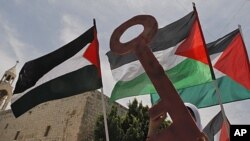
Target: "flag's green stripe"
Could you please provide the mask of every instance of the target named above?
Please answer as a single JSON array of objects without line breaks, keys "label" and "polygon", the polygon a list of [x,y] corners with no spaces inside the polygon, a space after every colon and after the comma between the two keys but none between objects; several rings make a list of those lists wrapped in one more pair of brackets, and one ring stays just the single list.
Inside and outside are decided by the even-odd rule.
[{"label": "flag's green stripe", "polygon": [[[195,105],[200,108],[212,106],[218,104],[218,100],[217,96],[215,92],[215,87],[212,81],[208,83],[204,84],[184,89],[179,91],[180,95],[183,100],[183,101],[192,103]],[[234,81],[230,78],[226,76],[220,77],[222,78],[217,79],[218,84],[221,94],[222,101],[223,103],[227,103],[241,100],[248,99],[250,98],[250,90],[247,89],[238,83]]]},{"label": "flag's green stripe", "polygon": [[[192,87],[191,87],[180,90],[179,91],[180,95],[184,102],[188,102],[193,104],[197,106],[198,108],[202,108],[211,106],[218,105],[218,98],[215,92],[215,87],[214,82],[210,82]],[[224,76],[216,80],[218,84],[220,91],[223,104],[224,103],[226,103],[248,99],[250,98],[250,90],[247,89],[238,83],[234,81],[230,78],[226,76]],[[156,94],[151,94],[151,100],[152,104],[156,104],[160,97]]]},{"label": "flag's green stripe", "polygon": [[176,89],[181,89],[196,85],[202,84],[203,83],[208,82],[212,80],[210,71],[209,66],[205,64],[195,60],[191,59],[186,59],[175,67],[167,71],[167,74],[174,85]]},{"label": "flag's green stripe", "polygon": [[[180,95],[184,102],[187,102],[192,103],[198,107],[198,108],[202,108],[211,106],[218,105],[218,98],[215,92],[215,87],[212,81],[207,83],[191,87],[180,90],[179,91]],[[218,79],[217,80],[217,84],[218,83],[221,95],[222,101],[222,103],[226,103],[243,100],[248,99],[250,98],[250,90],[247,89],[238,83],[226,76],[224,76]],[[153,93],[155,94],[151,94],[151,100],[152,104],[156,104],[159,100],[158,94]]]},{"label": "flag's green stripe", "polygon": [[[206,82],[211,81],[211,76],[209,71],[209,67],[207,65],[197,61],[191,59],[187,59],[177,65],[173,68],[165,72],[173,83],[176,89],[180,89],[188,87],[195,85],[201,84]],[[112,92],[111,98],[111,102],[125,97],[142,95],[145,94],[156,93],[156,91],[154,87],[145,72],[134,79],[130,81],[121,81],[117,82]]]},{"label": "flag's green stripe", "polygon": [[156,93],[152,93],[150,94],[151,102],[152,106],[153,105],[157,104],[160,99],[159,95]]}]

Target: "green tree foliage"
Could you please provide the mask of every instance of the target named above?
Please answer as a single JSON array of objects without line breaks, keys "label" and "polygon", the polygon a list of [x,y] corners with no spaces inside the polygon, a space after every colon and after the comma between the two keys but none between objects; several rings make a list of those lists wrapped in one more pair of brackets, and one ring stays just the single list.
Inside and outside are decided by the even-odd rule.
[{"label": "green tree foliage", "polygon": [[149,109],[148,106],[145,106],[145,107],[135,99],[134,100],[134,101],[128,105],[128,111],[123,120],[122,127],[123,130],[125,134],[123,141],[140,141],[145,140],[147,135],[148,129],[149,120],[148,109]]},{"label": "green tree foliage", "polygon": [[[111,111],[108,115],[107,118],[109,133],[109,137],[110,141],[142,141],[146,140],[147,133],[148,131],[149,117],[148,112],[149,108],[148,106],[144,106],[135,99],[132,103],[129,103],[128,107],[128,111],[125,115],[121,116],[117,114],[117,109],[116,107],[112,107]],[[95,137],[95,141],[105,141],[105,133],[103,119],[103,115],[102,115],[97,119],[94,133]],[[161,127],[163,128],[167,127],[169,123],[165,122]]]},{"label": "green tree foliage", "polygon": [[[109,135],[110,141],[121,141],[124,135],[124,133],[121,127],[121,120],[122,122],[120,115],[119,117],[117,113],[117,109],[116,107],[112,107],[112,109],[108,116],[107,120],[108,124]],[[104,122],[104,118],[103,116],[99,116],[97,120],[94,132],[95,138],[94,136],[95,141],[105,141],[105,133]]]}]

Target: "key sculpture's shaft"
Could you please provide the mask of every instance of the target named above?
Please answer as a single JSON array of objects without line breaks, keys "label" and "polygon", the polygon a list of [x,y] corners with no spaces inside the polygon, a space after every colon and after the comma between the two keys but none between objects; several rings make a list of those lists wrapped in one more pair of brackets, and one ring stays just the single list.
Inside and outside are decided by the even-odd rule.
[{"label": "key sculpture's shaft", "polygon": [[[130,52],[134,52],[137,57],[142,65],[153,84],[159,95],[161,99],[159,103],[151,108],[149,112],[151,118],[155,118],[164,113],[168,112],[174,122],[166,129],[156,135],[151,136],[149,141],[196,141],[202,135],[188,111],[168,77],[166,76],[164,71],[162,67],[148,46],[149,43],[157,32],[158,28],[157,22],[154,17],[147,15],[140,15],[132,18],[124,23],[114,30],[110,40],[110,47],[112,52],[122,55]],[[120,43],[120,38],[123,33],[130,27],[137,24],[143,25],[144,29],[142,33],[137,37],[126,43]]]}]

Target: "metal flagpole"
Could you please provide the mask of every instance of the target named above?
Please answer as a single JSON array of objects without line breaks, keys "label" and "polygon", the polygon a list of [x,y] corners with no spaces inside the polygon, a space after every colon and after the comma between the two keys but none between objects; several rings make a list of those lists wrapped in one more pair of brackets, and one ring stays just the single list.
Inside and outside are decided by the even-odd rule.
[{"label": "metal flagpole", "polygon": [[102,101],[103,111],[104,121],[105,129],[106,141],[109,141],[109,135],[107,122],[106,109],[106,105],[104,101],[104,95],[103,88],[101,88],[101,93]]},{"label": "metal flagpole", "polygon": [[246,55],[248,61],[249,59],[247,52],[244,38],[241,26],[239,23],[238,27],[243,41],[244,48]]},{"label": "metal flagpole", "polygon": [[[210,69],[211,74],[214,86],[215,86],[215,89],[218,100],[218,102],[220,106],[223,118],[223,121],[226,122],[226,127],[228,136],[230,139],[230,134],[229,127],[226,116],[223,104],[222,103],[221,93],[219,89],[217,79],[216,79],[212,64],[211,60],[209,56],[209,54],[207,50],[206,43],[205,45],[205,40],[202,30],[201,30],[201,34],[203,39],[203,43],[205,48],[206,53],[208,62]],[[195,4],[193,1],[193,8],[197,16],[198,22],[198,24],[200,28],[201,29],[201,26],[198,15]]]},{"label": "metal flagpole", "polygon": [[243,36],[242,29],[240,24],[238,24],[238,28],[242,37],[244,43],[244,41],[245,41]]},{"label": "metal flagpole", "polygon": [[[104,101],[104,97],[103,86],[101,89],[102,106],[103,108],[104,124],[105,128],[106,141],[109,141],[109,135],[107,122],[106,109],[106,105]],[[96,31],[97,33],[96,23],[95,19],[93,19],[93,23]]]},{"label": "metal flagpole", "polygon": [[225,112],[224,107],[222,103],[221,93],[219,89],[217,79],[216,79],[212,81],[214,82],[213,83],[215,87],[216,93],[219,103],[222,113],[224,123],[225,121],[226,123],[226,127],[228,136],[230,139],[230,132],[228,123]]}]

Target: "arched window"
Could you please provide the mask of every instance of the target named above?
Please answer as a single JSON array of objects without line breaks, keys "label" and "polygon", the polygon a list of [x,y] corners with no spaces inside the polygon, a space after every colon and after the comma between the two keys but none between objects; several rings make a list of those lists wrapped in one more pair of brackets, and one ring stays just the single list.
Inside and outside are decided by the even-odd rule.
[{"label": "arched window", "polygon": [[11,76],[9,75],[6,77],[6,81],[9,82],[11,78]]}]

